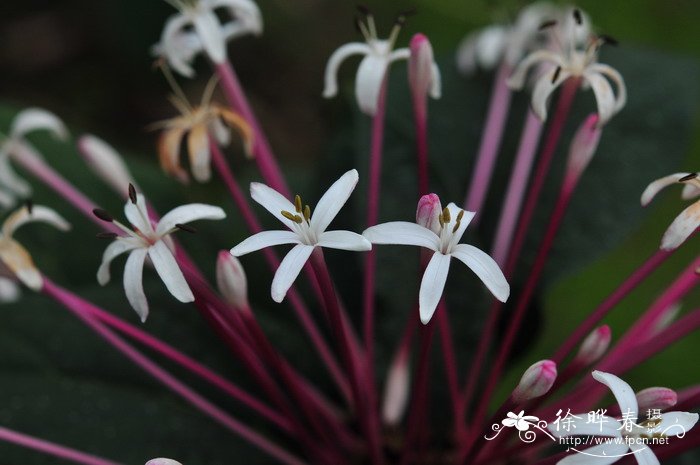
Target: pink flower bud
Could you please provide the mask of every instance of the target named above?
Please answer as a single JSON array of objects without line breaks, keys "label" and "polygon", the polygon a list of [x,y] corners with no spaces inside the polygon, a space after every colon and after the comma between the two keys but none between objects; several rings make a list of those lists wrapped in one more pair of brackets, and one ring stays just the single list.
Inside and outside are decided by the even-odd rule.
[{"label": "pink flower bud", "polygon": [[410,387],[410,368],[409,364],[408,351],[402,348],[397,354],[388,372],[384,393],[382,409],[382,420],[386,425],[393,426],[399,423],[405,412],[409,397]]},{"label": "pink flower bud", "polygon": [[534,364],[527,369],[521,378],[520,382],[511,395],[512,400],[517,403],[521,403],[533,399],[540,397],[547,393],[551,388],[556,380],[557,374],[557,368],[555,363],[550,360],[543,360]]},{"label": "pink flower bud", "polygon": [[408,77],[414,99],[419,99],[423,100],[428,94],[435,99],[439,98],[441,93],[441,85],[439,73],[435,64],[432,47],[428,39],[424,34],[418,33],[413,36],[410,45],[410,57],[408,67]]},{"label": "pink flower bud", "polygon": [[595,329],[586,337],[581,345],[575,360],[578,363],[589,365],[600,359],[607,350],[611,341],[611,331],[609,325],[604,325]]},{"label": "pink flower bud", "polygon": [[416,214],[416,221],[418,224],[427,228],[438,234],[440,233],[439,215],[442,211],[442,206],[439,198],[437,194],[431,193],[421,197],[418,203]]},{"label": "pink flower bud", "polygon": [[98,137],[88,134],[81,136],[78,142],[78,148],[90,169],[104,182],[122,197],[126,197],[128,184],[137,185],[122,158],[114,148]]},{"label": "pink flower bud", "polygon": [[602,128],[599,124],[599,117],[597,113],[589,115],[577,131],[570,145],[567,172],[567,178],[577,181],[590,162],[598,146],[602,132]]},{"label": "pink flower bud", "polygon": [[639,412],[656,409],[664,410],[674,406],[677,402],[677,393],[672,389],[661,387],[653,387],[639,391],[636,395]]},{"label": "pink flower bud", "polygon": [[239,309],[244,310],[250,309],[247,297],[247,278],[244,270],[239,260],[227,251],[220,251],[217,260],[216,275],[217,285],[220,292],[226,301]]}]

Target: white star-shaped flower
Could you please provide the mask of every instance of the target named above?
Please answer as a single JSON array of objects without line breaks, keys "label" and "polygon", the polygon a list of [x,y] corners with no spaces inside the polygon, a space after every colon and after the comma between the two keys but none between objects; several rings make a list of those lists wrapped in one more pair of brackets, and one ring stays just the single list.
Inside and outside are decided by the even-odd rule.
[{"label": "white star-shaped flower", "polygon": [[296,195],[294,204],[272,188],[260,183],[251,183],[250,189],[252,198],[283,223],[290,230],[286,231],[263,231],[246,239],[231,249],[231,254],[238,257],[263,248],[283,244],[295,244],[283,259],[274,276],[271,288],[271,296],[277,303],[281,302],[315,248],[322,247],[352,251],[367,251],[371,249],[371,244],[364,236],[346,230],[325,231],[346,202],[358,182],[358,174],[356,170],[350,170],[342,176],[323,194],[312,215],[311,209],[308,205],[304,206],[300,197]]},{"label": "white star-shaped flower", "polygon": [[18,242],[13,237],[14,232],[25,224],[33,222],[45,222],[65,232],[70,229],[69,223],[53,210],[47,207],[37,205],[33,206],[27,205],[12,213],[4,222],[0,231],[0,261],[24,284],[32,290],[38,291],[42,288],[43,282],[42,275],[35,265],[28,251]]},{"label": "white star-shaped flower", "polygon": [[[260,35],[263,27],[261,13],[256,4],[250,0],[169,0],[180,11],[168,19],[161,36],[160,42],[153,47],[153,53],[166,59],[172,68],[184,76],[189,77],[195,76],[190,63],[198,53],[204,52],[216,65],[226,62],[226,44],[228,40],[248,34]],[[214,10],[224,9],[231,19],[222,24]]]},{"label": "white star-shaped flower", "polygon": [[[358,19],[357,25],[366,42],[354,42],[343,45],[332,54],[325,69],[325,83],[323,96],[327,98],[335,97],[338,91],[337,76],[338,70],[343,61],[353,55],[364,55],[357,72],[355,84],[355,93],[359,108],[366,114],[372,116],[376,113],[381,87],[388,68],[393,62],[410,58],[410,49],[404,48],[393,50],[396,40],[405,20],[405,15],[400,15],[397,19],[388,39],[384,40],[378,38],[374,17],[366,9],[361,8],[361,14],[366,18],[366,24]],[[439,75],[434,75],[434,81],[438,83]],[[434,73],[437,71],[437,67],[433,67]]]},{"label": "white star-shaped flower", "polygon": [[129,302],[143,321],[147,318],[149,309],[142,283],[143,266],[147,257],[151,260],[153,266],[171,294],[181,302],[193,302],[194,297],[172,252],[172,242],[169,235],[179,229],[192,231],[185,224],[201,219],[217,220],[225,218],[225,212],[219,207],[203,204],[190,204],[177,207],[166,214],[156,223],[150,220],[144,196],[137,193],[130,185],[130,200],[125,204],[124,213],[133,228],[126,226],[115,220],[104,211],[96,209],[95,214],[101,219],[111,222],[126,234],[122,236],[116,236],[111,244],[105,249],[100,267],[97,273],[97,280],[102,286],[110,281],[110,263],[119,255],[129,252],[123,275],[125,293]]},{"label": "white star-shaped flower", "polygon": [[25,138],[28,133],[38,130],[46,130],[59,140],[65,140],[68,136],[68,132],[64,124],[57,116],[50,112],[39,108],[28,108],[21,111],[15,116],[9,132],[9,136],[0,142],[0,204],[8,207],[14,205],[17,197],[28,197],[31,193],[31,186],[14,171],[10,163],[10,159],[20,157],[26,158],[35,158],[41,161],[41,156]]},{"label": "white star-shaped flower", "polygon": [[590,422],[584,413],[571,418],[571,426],[566,432],[563,428],[549,427],[550,432],[556,437],[577,436],[588,436],[607,437],[624,439],[625,441],[605,443],[589,448],[560,460],[556,465],[573,465],[577,464],[596,465],[609,465],[621,459],[631,450],[639,465],[659,465],[659,460],[645,442],[649,438],[675,436],[682,437],[698,422],[698,414],[683,412],[670,412],[661,414],[660,418],[640,421],[637,399],[633,390],[627,383],[615,375],[594,370],[593,377],[610,388],[619,405],[624,421],[602,415],[602,421]]},{"label": "white star-shaped flower", "polygon": [[467,227],[476,213],[462,210],[453,203],[442,209],[438,198],[433,194],[424,198],[433,197],[435,205],[431,211],[430,218],[425,218],[422,200],[420,203],[417,215],[421,224],[400,221],[386,223],[370,227],[362,234],[374,244],[391,244],[420,246],[435,251],[424,272],[419,293],[419,308],[421,321],[426,325],[430,320],[443,293],[452,257],[457,258],[475,273],[498,300],[505,302],[509,296],[510,288],[502,272],[494,260],[486,253],[471,245],[459,243]]},{"label": "white star-shaped flower", "polygon": [[508,412],[506,419],[502,420],[502,424],[507,427],[514,427],[522,432],[529,430],[530,426],[534,423],[536,424],[539,420],[539,418],[535,416],[524,415],[524,410],[521,410],[517,415],[512,412]]},{"label": "white star-shaped flower", "polygon": [[[700,201],[696,201],[681,212],[675,219],[666,231],[662,239],[661,245],[661,249],[666,250],[671,250],[676,248],[682,244],[700,225]],[[684,200],[694,199],[700,196],[700,180],[697,173],[680,172],[672,174],[658,179],[649,184],[643,193],[641,199],[641,204],[646,207],[660,191],[666,187],[673,184],[680,183],[684,184],[681,196]]]},{"label": "white star-shaped flower", "polygon": [[[624,80],[618,71],[608,65],[598,63],[598,51],[603,44],[614,42],[611,38],[604,36],[589,36],[583,47],[578,39],[582,30],[587,30],[586,19],[580,10],[574,9],[571,15],[572,21],[554,25],[561,29],[554,28],[553,33],[565,38],[569,36],[569,40],[553,39],[552,44],[554,49],[541,49],[531,53],[521,61],[508,81],[508,85],[513,89],[519,90],[525,86],[529,71],[537,64],[551,65],[537,78],[532,95],[532,108],[541,120],[547,119],[547,105],[552,92],[570,78],[581,78],[585,86],[590,86],[595,94],[600,120],[598,124],[602,125],[623,108],[626,102],[626,89]],[[614,92],[610,80],[616,85],[618,92]]]}]

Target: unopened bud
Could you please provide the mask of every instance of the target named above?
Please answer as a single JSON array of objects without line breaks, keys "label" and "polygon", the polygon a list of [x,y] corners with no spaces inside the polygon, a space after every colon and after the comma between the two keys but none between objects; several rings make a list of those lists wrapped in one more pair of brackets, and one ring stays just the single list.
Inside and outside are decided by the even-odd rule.
[{"label": "unopened bud", "polygon": [[521,378],[520,382],[511,395],[513,401],[519,403],[540,397],[547,393],[551,388],[556,380],[557,374],[557,370],[556,363],[550,360],[543,360],[534,364],[527,369]]},{"label": "unopened bud", "polygon": [[410,57],[408,67],[408,77],[412,93],[415,99],[424,99],[426,95],[430,95],[434,99],[440,98],[441,94],[441,80],[439,70],[434,61],[434,56],[432,47],[428,39],[424,34],[419,33],[414,35],[410,43]]},{"label": "unopened bud", "polygon": [[421,197],[418,203],[416,214],[416,221],[418,224],[427,228],[438,234],[440,233],[440,223],[439,218],[442,211],[440,200],[437,194],[431,193],[433,194],[428,194]]},{"label": "unopened bud", "polygon": [[611,341],[611,331],[609,325],[604,325],[595,329],[586,337],[581,345],[575,360],[577,362],[585,365],[589,365],[595,362],[601,358],[607,350]]},{"label": "unopened bud", "polygon": [[137,185],[122,158],[114,148],[98,137],[88,134],[81,136],[78,142],[78,147],[79,151],[90,168],[99,178],[121,196],[126,196],[126,186]]},{"label": "unopened bud", "polygon": [[217,285],[220,292],[227,302],[240,309],[248,309],[249,305],[247,295],[247,280],[245,272],[239,260],[227,251],[220,251],[217,260],[216,275]]},{"label": "unopened bud", "polygon": [[661,387],[653,387],[642,390],[636,393],[639,413],[648,410],[665,410],[676,405],[678,398],[677,393],[672,389]]},{"label": "unopened bud", "polygon": [[577,181],[592,159],[598,145],[602,133],[602,129],[599,124],[599,118],[597,114],[590,114],[577,131],[570,145],[567,172],[567,176],[572,177]]},{"label": "unopened bud", "polygon": [[389,426],[395,426],[400,422],[405,412],[409,397],[410,387],[410,367],[408,353],[407,349],[401,348],[397,354],[388,372],[384,393],[382,409],[382,419],[384,423]]}]

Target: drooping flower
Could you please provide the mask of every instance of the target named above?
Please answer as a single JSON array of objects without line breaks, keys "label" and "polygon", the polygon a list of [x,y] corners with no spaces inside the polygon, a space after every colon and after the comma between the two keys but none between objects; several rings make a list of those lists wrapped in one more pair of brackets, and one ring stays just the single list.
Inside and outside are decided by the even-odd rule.
[{"label": "drooping flower", "polygon": [[[615,42],[612,38],[602,35],[598,36],[590,35],[582,48],[578,39],[582,30],[586,30],[586,18],[580,10],[574,9],[571,15],[571,27],[563,26],[564,36],[569,35],[570,39],[565,41],[557,40],[552,41],[554,49],[544,48],[533,52],[521,61],[508,81],[508,86],[517,90],[524,88],[529,71],[537,64],[551,64],[537,79],[532,94],[532,109],[544,121],[547,117],[547,106],[550,96],[562,83],[571,78],[582,79],[584,86],[590,86],[595,94],[600,120],[598,124],[602,125],[623,108],[626,102],[626,87],[621,74],[609,65],[598,63],[598,52],[602,45]],[[610,80],[616,85],[618,92],[614,92]]]},{"label": "drooping flower", "polygon": [[596,380],[606,385],[612,392],[618,403],[622,417],[620,421],[602,414],[601,421],[591,422],[584,413],[571,417],[571,426],[565,429],[550,424],[549,429],[555,437],[580,436],[607,437],[624,439],[621,441],[602,442],[602,444],[581,451],[582,455],[575,453],[559,461],[556,465],[570,465],[584,463],[580,460],[585,457],[585,463],[593,465],[606,465],[618,461],[631,450],[639,465],[658,465],[660,462],[644,440],[655,437],[684,436],[698,421],[698,413],[670,412],[661,414],[658,418],[640,419],[637,399],[633,390],[626,382],[614,375],[594,370],[593,376]]},{"label": "drooping flower", "polygon": [[271,246],[286,244],[295,244],[282,261],[274,276],[271,288],[271,297],[278,303],[282,301],[304,265],[316,247],[322,247],[352,251],[366,251],[371,249],[371,244],[364,236],[346,230],[325,231],[344,205],[357,184],[359,177],[357,171],[353,169],[345,173],[323,194],[312,215],[310,206],[303,204],[300,196],[296,196],[293,203],[272,188],[260,183],[251,183],[250,189],[252,198],[284,224],[290,231],[263,231],[246,239],[231,249],[231,254],[237,257]]},{"label": "drooping flower", "polygon": [[338,91],[337,76],[338,70],[343,61],[353,55],[364,55],[357,72],[355,83],[355,93],[359,108],[366,114],[372,116],[376,113],[380,91],[388,69],[393,62],[410,58],[410,52],[409,48],[394,49],[398,35],[405,21],[405,13],[398,16],[388,39],[384,40],[378,38],[374,16],[364,8],[360,8],[360,12],[365,20],[357,19],[357,26],[366,42],[354,42],[343,45],[334,52],[329,59],[325,71],[325,83],[323,96],[327,98],[335,97]]},{"label": "drooping flower", "polygon": [[237,130],[243,140],[246,155],[252,158],[253,133],[252,129],[242,116],[220,105],[211,102],[216,80],[211,80],[204,92],[200,106],[192,107],[175,81],[171,79],[171,83],[175,92],[171,97],[171,102],[182,115],[156,123],[152,127],[163,130],[158,143],[159,160],[163,170],[185,184],[189,179],[187,172],[182,168],[180,160],[180,149],[183,138],[187,136],[187,150],[193,177],[199,182],[207,182],[211,176],[210,136],[220,145],[227,145],[230,141],[229,127]]},{"label": "drooping flower", "polygon": [[[260,10],[252,0],[168,0],[180,11],[168,19],[161,36],[160,42],[153,47],[153,53],[166,59],[171,67],[184,76],[189,77],[195,76],[190,63],[198,53],[204,52],[216,65],[226,62],[226,44],[228,40],[248,34],[260,35],[263,27]],[[222,25],[216,13],[217,8],[225,10],[230,19]]]},{"label": "drooping flower", "polygon": [[28,108],[19,112],[13,120],[8,137],[0,142],[0,204],[7,206],[14,205],[17,197],[26,197],[31,194],[31,186],[15,173],[10,163],[10,159],[17,157],[22,157],[26,158],[33,157],[41,159],[39,154],[25,138],[27,134],[36,130],[48,130],[56,139],[65,140],[68,136],[68,132],[64,124],[57,116],[50,112],[39,108]]},{"label": "drooping flower", "polygon": [[[696,201],[681,212],[671,224],[662,237],[661,245],[661,249],[666,250],[671,250],[676,248],[682,244],[700,225],[700,201]],[[684,200],[696,198],[700,195],[700,180],[697,173],[675,173],[656,180],[649,184],[641,196],[641,202],[644,207],[652,201],[656,194],[666,187],[673,184],[680,183],[685,184],[681,195]]]},{"label": "drooping flower", "polygon": [[12,237],[15,231],[25,224],[33,222],[45,222],[65,232],[70,229],[69,223],[53,210],[47,207],[36,205],[26,205],[9,215],[3,224],[0,233],[0,261],[24,284],[32,290],[38,291],[42,288],[43,280],[41,273],[36,267],[28,251]]},{"label": "drooping flower", "polygon": [[126,234],[122,236],[116,236],[111,244],[105,249],[97,275],[98,282],[105,286],[110,280],[110,264],[117,256],[129,252],[123,278],[126,297],[143,322],[147,319],[149,309],[142,283],[143,264],[148,256],[156,271],[170,293],[181,302],[193,302],[194,297],[173,254],[170,234],[178,230],[192,231],[191,227],[183,226],[193,221],[205,219],[216,220],[225,218],[225,212],[219,207],[202,204],[189,204],[177,207],[166,214],[156,223],[150,219],[144,195],[138,194],[131,185],[129,191],[130,198],[124,209],[125,216],[133,227],[130,228],[113,219],[110,215],[102,210],[96,210],[95,214],[101,219],[111,222]]},{"label": "drooping flower", "polygon": [[97,176],[117,193],[123,196],[127,194],[123,189],[130,184],[138,187],[121,155],[110,145],[107,142],[96,136],[91,134],[83,134],[78,141],[78,148],[86,163]]},{"label": "drooping flower", "polygon": [[[422,208],[426,202],[419,202],[418,219],[421,224],[399,221],[386,223],[370,227],[362,234],[374,244],[391,244],[420,246],[435,251],[423,275],[419,295],[420,318],[425,325],[429,322],[442,295],[452,257],[456,258],[469,267],[482,281],[498,300],[505,302],[509,296],[510,288],[502,272],[494,260],[486,253],[471,245],[459,243],[467,227],[476,213],[462,210],[452,202],[444,209],[439,208],[439,200],[435,194],[429,194],[421,199],[431,198],[431,205],[437,201],[437,208]],[[433,217],[429,222],[423,217],[428,210]]]}]

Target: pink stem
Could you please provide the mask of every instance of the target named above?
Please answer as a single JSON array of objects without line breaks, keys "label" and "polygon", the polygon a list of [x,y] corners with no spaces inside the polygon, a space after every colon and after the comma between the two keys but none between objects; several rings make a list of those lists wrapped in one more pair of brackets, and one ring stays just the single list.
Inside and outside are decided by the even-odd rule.
[{"label": "pink stem", "polygon": [[444,366],[446,373],[448,388],[453,409],[454,423],[456,429],[461,431],[462,419],[458,414],[461,401],[459,388],[458,369],[450,321],[448,312],[443,300],[441,301],[437,310],[438,314],[436,315],[441,337],[441,348],[443,356]]},{"label": "pink stem", "polygon": [[429,155],[428,140],[427,117],[427,103],[424,95],[419,95],[413,97],[414,121],[416,140],[417,163],[418,185],[419,196],[428,194],[429,188]]},{"label": "pink stem", "polygon": [[85,465],[122,465],[117,462],[102,458],[61,445],[14,431],[4,427],[0,427],[0,440],[34,450],[62,459]]},{"label": "pink stem", "polygon": [[279,461],[288,465],[305,465],[305,462],[291,454],[232,417],[222,410],[211,403],[135,349],[92,317],[90,309],[93,305],[85,301],[52,283],[48,278],[44,278],[43,292],[56,300],[73,313],[107,342],[137,365],[172,391],[180,396],[200,411]]},{"label": "pink stem", "polygon": [[252,127],[254,134],[254,148],[255,160],[263,177],[270,186],[285,196],[290,197],[290,192],[278,165],[265,134],[254,113],[231,63],[227,61],[214,67],[220,80],[222,88],[231,106],[244,117]]},{"label": "pink stem", "polygon": [[[498,154],[510,105],[512,93],[505,82],[511,73],[511,68],[505,61],[500,65],[495,78],[487,118],[476,160],[476,166],[473,172],[468,194],[465,200],[465,210],[479,212],[483,205],[491,181],[493,170]],[[479,215],[477,214],[473,221],[478,221]]]},{"label": "pink stem", "polygon": [[503,202],[495,240],[492,250],[492,256],[499,265],[504,266],[524,197],[524,193],[529,179],[538,143],[543,127],[542,123],[532,110],[528,110],[524,127],[515,161],[506,195]]},{"label": "pink stem", "polygon": [[[324,339],[300,296],[293,286],[286,295],[301,324],[332,377],[347,400],[351,397],[348,382],[342,372],[338,363]],[[216,144],[212,142],[210,145],[212,160],[219,174],[230,193],[249,230],[253,233],[261,232],[262,228],[225,159],[224,155]],[[279,267],[280,261],[272,248],[264,248],[263,252],[268,263],[273,270]]]}]

